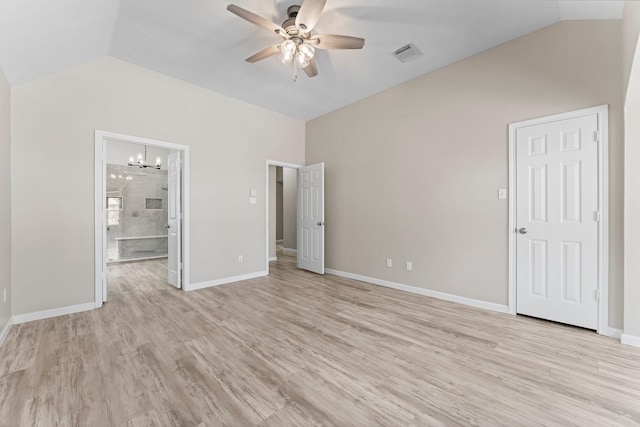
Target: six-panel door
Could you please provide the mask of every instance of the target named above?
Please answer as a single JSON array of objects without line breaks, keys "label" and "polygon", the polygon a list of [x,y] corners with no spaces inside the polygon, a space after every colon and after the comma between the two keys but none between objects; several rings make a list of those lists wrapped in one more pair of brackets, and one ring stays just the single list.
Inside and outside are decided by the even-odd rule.
[{"label": "six-panel door", "polygon": [[324,275],[324,163],[298,168],[298,210],[297,214],[298,252],[298,267],[304,269]]},{"label": "six-panel door", "polygon": [[598,123],[596,114],[521,128],[516,133],[516,226],[517,240],[516,250],[517,288],[517,313],[597,330],[598,218],[598,146],[597,137]]}]

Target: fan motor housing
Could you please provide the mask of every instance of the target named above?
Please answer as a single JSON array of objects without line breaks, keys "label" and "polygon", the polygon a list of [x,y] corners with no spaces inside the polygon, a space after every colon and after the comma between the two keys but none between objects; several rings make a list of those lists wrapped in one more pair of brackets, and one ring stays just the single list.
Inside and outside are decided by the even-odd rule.
[{"label": "fan motor housing", "polygon": [[287,11],[288,19],[283,22],[282,26],[285,30],[289,31],[289,29],[293,27],[295,28],[295,21],[297,16],[300,9],[300,5],[292,5],[287,8]]},{"label": "fan motor housing", "polygon": [[301,7],[302,6],[296,5],[292,5],[287,8],[287,14],[289,18],[295,18],[297,15]]}]

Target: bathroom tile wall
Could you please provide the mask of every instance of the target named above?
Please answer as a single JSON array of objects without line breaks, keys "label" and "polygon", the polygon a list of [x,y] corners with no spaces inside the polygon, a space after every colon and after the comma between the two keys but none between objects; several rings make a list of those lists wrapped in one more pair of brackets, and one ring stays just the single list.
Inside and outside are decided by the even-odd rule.
[{"label": "bathroom tile wall", "polygon": [[[168,234],[166,228],[168,215],[167,206],[167,170],[145,169],[119,165],[107,164],[107,197],[122,197],[122,210],[107,211],[107,218],[109,229],[107,233],[107,247],[109,251],[109,260],[115,260],[117,256],[117,237],[164,236]],[[162,209],[147,209],[147,207],[156,207],[162,205]]]}]

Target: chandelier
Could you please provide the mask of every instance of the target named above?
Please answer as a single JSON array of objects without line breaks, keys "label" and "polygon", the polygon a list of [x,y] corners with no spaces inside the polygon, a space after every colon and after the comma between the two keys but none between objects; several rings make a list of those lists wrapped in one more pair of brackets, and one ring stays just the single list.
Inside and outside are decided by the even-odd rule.
[{"label": "chandelier", "polygon": [[162,161],[161,157],[156,157],[155,161],[155,165],[151,165],[146,163],[147,153],[147,147],[145,144],[144,149],[144,158],[142,153],[138,153],[135,160],[134,157],[130,157],[128,162],[128,166],[132,166],[142,168],[161,169]]}]

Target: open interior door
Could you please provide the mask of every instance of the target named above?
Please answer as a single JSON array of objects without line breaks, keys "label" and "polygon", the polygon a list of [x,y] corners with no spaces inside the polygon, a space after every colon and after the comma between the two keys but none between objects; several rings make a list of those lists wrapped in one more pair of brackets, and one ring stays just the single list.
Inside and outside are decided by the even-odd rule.
[{"label": "open interior door", "polygon": [[298,238],[297,262],[298,268],[308,270],[320,274],[324,274],[325,265],[324,260],[324,240],[325,236],[324,229],[324,163],[298,168],[297,240]]},{"label": "open interior door", "polygon": [[177,151],[169,154],[168,159],[168,222],[167,226],[168,230],[168,279],[169,283],[177,288],[181,288],[181,210],[181,152]]}]

